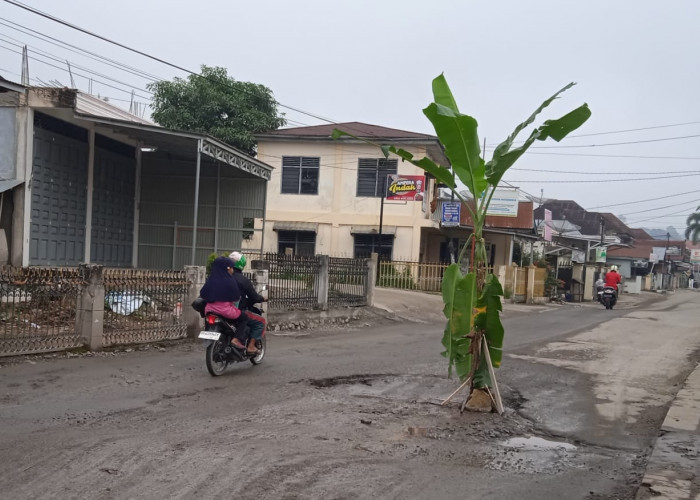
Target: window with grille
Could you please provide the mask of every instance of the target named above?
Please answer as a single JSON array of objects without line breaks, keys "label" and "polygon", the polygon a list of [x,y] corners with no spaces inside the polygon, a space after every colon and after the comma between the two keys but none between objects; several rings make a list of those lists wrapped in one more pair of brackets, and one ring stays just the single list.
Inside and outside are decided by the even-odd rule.
[{"label": "window with grille", "polygon": [[278,253],[285,254],[311,256],[315,255],[316,233],[311,231],[284,231],[280,230],[278,233]]},{"label": "window with grille", "polygon": [[397,174],[397,159],[360,158],[358,164],[357,197],[380,197],[386,192],[387,186],[387,174]]},{"label": "window with grille", "polygon": [[381,253],[379,246],[379,234],[354,234],[354,258],[368,258],[375,252],[380,254],[382,260],[387,261],[392,259],[394,235],[383,234],[381,240]]},{"label": "window with grille", "polygon": [[318,194],[318,184],[320,164],[320,157],[283,156],[282,161],[282,171],[281,194],[309,194],[313,195]]}]

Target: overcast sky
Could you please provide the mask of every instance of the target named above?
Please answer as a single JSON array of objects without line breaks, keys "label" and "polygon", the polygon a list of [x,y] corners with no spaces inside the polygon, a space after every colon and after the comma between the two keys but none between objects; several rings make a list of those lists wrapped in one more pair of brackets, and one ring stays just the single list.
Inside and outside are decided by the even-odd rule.
[{"label": "overcast sky", "polygon": [[[435,133],[421,111],[431,100],[431,79],[444,72],[462,111],[478,119],[480,136],[490,145],[500,142],[545,99],[572,80],[579,83],[548,109],[545,118],[555,118],[587,101],[594,115],[576,134],[601,134],[537,144],[504,178],[528,193],[546,198],[573,199],[587,209],[610,211],[625,218],[631,227],[664,228],[670,224],[683,231],[686,216],[700,204],[700,30],[700,3],[696,0],[653,1],[649,0],[530,1],[356,0],[352,2],[269,0],[246,1],[122,0],[24,0],[28,5],[162,59],[195,71],[202,64],[225,67],[234,78],[270,86],[278,102],[336,122],[357,121],[418,132]],[[72,61],[76,86],[87,91],[88,79],[76,75],[77,64],[114,80],[93,76],[93,92],[112,98],[114,103],[128,108],[131,90],[146,98],[146,79],[103,64],[0,24],[0,74],[18,81],[21,67],[18,42],[49,54],[30,53],[30,75],[48,83],[52,79],[71,84],[64,65],[47,57]],[[0,23],[12,22],[103,55],[166,80],[185,73],[100,41],[0,0]],[[325,122],[282,107],[292,125],[317,125]],[[100,79],[118,90],[95,82]]]}]

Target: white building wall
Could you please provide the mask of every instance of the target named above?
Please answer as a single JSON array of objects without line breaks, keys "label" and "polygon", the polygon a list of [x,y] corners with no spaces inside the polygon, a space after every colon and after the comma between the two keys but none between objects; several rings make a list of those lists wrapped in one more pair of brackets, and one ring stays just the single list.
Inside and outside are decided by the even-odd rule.
[{"label": "white building wall", "polygon": [[[283,140],[275,141],[261,140],[258,145],[258,159],[275,167],[268,186],[267,210],[264,248],[266,252],[277,252],[277,235],[273,228],[275,221],[314,223],[318,225],[315,253],[352,256],[354,241],[351,232],[351,226],[379,226],[381,198],[356,196],[357,184],[357,167],[359,158],[384,158],[378,148],[362,143]],[[426,194],[423,202],[407,202],[385,201],[383,225],[395,227],[394,258],[419,261],[421,227],[439,227],[429,217],[427,195],[433,187],[431,183],[425,186]],[[282,156],[297,156],[320,157],[319,186],[317,195],[281,194]],[[398,158],[398,174],[409,175],[425,175],[423,170]],[[425,147],[404,147],[418,158],[425,156]]]}]

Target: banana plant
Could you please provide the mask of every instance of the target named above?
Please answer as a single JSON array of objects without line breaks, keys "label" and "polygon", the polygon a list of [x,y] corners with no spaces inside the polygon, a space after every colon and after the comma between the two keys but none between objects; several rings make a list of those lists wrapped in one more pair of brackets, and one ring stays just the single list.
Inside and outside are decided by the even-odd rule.
[{"label": "banana plant", "polygon": [[[538,115],[574,83],[570,83],[544,102],[500,144],[496,147],[490,160],[486,162],[482,155],[477,129],[477,121],[471,116],[461,113],[444,76],[440,75],[432,81],[434,100],[423,111],[432,124],[450,165],[440,165],[428,157],[416,158],[408,151],[389,145],[378,145],[386,157],[393,154],[425,170],[440,183],[449,187],[470,213],[474,230],[460,253],[458,261],[447,268],[443,276],[442,293],[447,322],[442,341],[445,350],[442,355],[448,359],[448,377],[454,369],[461,381],[471,380],[471,389],[482,389],[492,385],[481,343],[486,340],[489,356],[494,367],[501,366],[504,330],[500,320],[502,287],[496,276],[487,272],[487,258],[483,231],[486,215],[493,195],[505,173],[528,149],[534,142],[551,138],[558,142],[585,123],[591,114],[588,105],[584,104],[558,119],[548,120],[530,132],[528,138],[515,146],[516,137],[534,122]],[[464,275],[461,264],[470,248],[473,256],[468,272]],[[472,197],[464,197],[457,189],[457,180],[467,187]],[[336,129],[333,134],[334,138],[353,135]]]}]

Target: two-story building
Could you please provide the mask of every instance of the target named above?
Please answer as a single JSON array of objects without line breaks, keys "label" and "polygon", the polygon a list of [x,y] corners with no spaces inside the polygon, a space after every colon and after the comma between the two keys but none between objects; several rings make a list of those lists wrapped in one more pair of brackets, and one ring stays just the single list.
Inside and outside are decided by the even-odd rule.
[{"label": "two-story building", "polygon": [[[258,135],[258,159],[274,167],[269,183],[264,231],[255,233],[243,248],[264,248],[265,252],[300,254],[306,255],[323,254],[334,256],[365,257],[380,250],[383,259],[414,261],[422,260],[429,232],[434,233],[440,223],[431,219],[430,198],[436,192],[434,179],[426,175],[424,195],[416,201],[384,201],[381,232],[379,237],[382,194],[386,192],[388,175],[425,176],[423,170],[397,157],[385,159],[378,145],[389,144],[405,149],[418,158],[426,156],[443,165],[448,163],[437,137],[356,122],[344,123],[283,129]],[[336,127],[357,137],[378,144],[374,145],[352,138],[332,139],[331,134]],[[257,229],[262,229],[263,219],[255,222]]]}]

